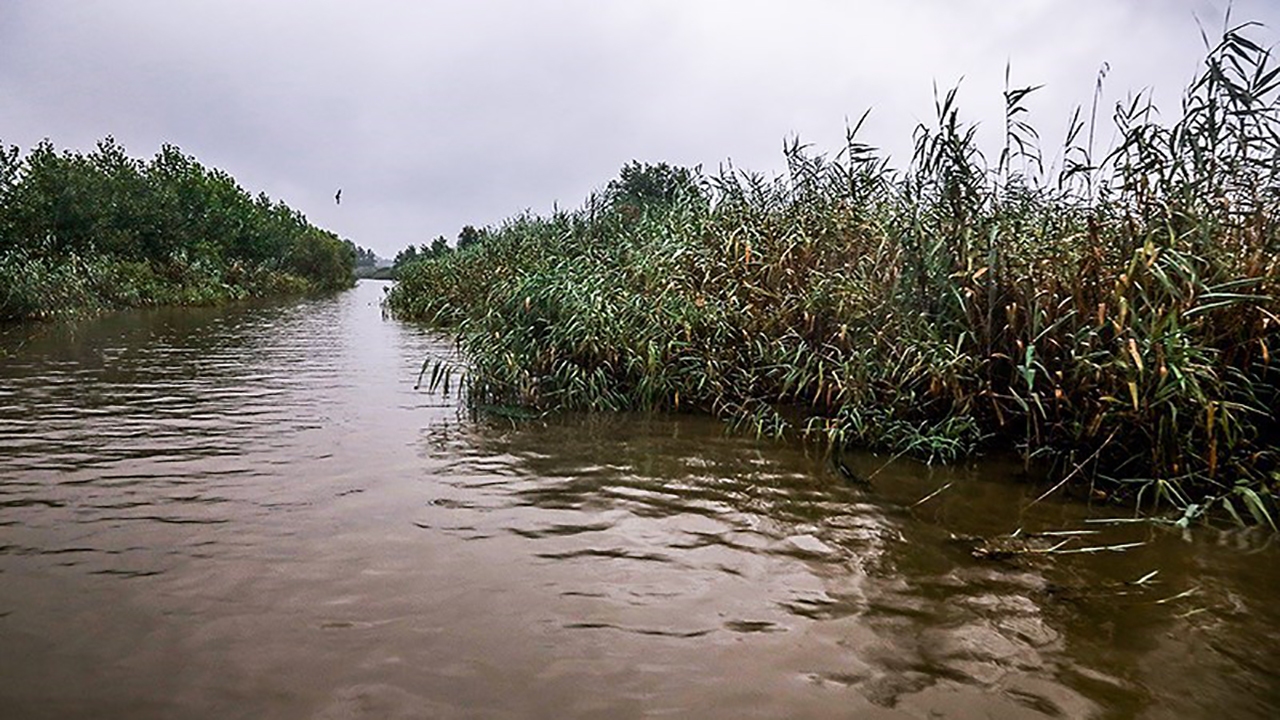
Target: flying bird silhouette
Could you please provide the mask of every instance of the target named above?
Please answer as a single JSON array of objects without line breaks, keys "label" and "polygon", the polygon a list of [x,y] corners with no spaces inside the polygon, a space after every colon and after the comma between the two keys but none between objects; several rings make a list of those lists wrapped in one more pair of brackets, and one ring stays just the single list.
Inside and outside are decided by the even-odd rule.
[{"label": "flying bird silhouette", "polygon": [[335,194],[335,203],[340,205],[341,201],[342,190],[340,187]]}]

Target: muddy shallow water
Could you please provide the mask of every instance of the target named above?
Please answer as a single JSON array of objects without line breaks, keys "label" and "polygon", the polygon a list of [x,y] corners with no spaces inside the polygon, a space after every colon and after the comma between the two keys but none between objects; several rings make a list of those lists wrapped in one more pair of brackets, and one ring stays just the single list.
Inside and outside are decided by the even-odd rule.
[{"label": "muddy shallow water", "polygon": [[[951,469],[851,456],[855,470],[876,476],[873,490],[846,484],[811,448],[727,435],[719,423],[696,417],[580,417],[540,423],[469,417],[454,400],[413,388],[423,358],[449,352],[441,336],[380,317],[381,284],[366,281],[353,291],[325,299],[230,308],[139,311],[70,324],[9,327],[0,336],[0,718],[1110,718],[1268,718],[1280,715],[1280,550],[1268,533],[1089,522],[1126,513],[1051,500],[1029,505],[1039,489],[1018,481],[1019,465],[998,460]],[[974,537],[999,538],[1020,530],[1019,539],[1040,531],[1088,531],[1042,539],[1036,549],[1077,550],[1142,542],[1124,552],[1026,553],[1004,560],[974,558]]]}]

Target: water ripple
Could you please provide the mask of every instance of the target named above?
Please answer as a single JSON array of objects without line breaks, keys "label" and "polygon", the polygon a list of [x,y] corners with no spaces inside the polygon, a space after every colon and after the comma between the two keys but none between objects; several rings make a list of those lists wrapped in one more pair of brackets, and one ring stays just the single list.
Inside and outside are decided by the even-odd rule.
[{"label": "water ripple", "polygon": [[[379,317],[377,285],[336,297],[218,309],[148,310],[74,323],[0,329],[0,646],[0,705],[16,716],[173,717],[351,717],[364,716],[577,717],[1270,717],[1279,705],[1272,654],[1280,639],[1275,544],[1240,532],[1209,542],[1131,525],[1114,533],[1148,533],[1141,550],[1127,556],[999,563],[977,559],[951,536],[1007,537],[1019,528],[1071,527],[1085,510],[1048,502],[1027,508],[1025,488],[990,480],[993,469],[941,469],[891,463],[869,491],[842,483],[819,450],[734,436],[707,418],[643,416],[573,417],[514,424],[471,418],[456,401],[412,389],[424,357],[453,357],[447,340]],[[915,502],[943,486],[953,487],[923,507]],[[1157,582],[1136,588],[1132,581],[1155,570]],[[878,469],[884,459],[851,458]]]}]

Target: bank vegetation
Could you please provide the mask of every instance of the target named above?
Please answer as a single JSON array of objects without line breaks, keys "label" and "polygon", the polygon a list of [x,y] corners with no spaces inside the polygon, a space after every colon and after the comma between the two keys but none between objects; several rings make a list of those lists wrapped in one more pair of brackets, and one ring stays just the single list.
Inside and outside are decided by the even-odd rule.
[{"label": "bank vegetation", "polygon": [[[455,329],[465,363],[460,378],[446,361],[429,368],[437,383],[462,381],[471,401],[555,410],[688,410],[713,413],[764,435],[795,433],[840,447],[855,446],[949,462],[986,450],[1015,449],[1068,485],[1136,502],[1146,509],[1175,507],[1183,524],[1211,510],[1271,524],[1280,474],[1280,358],[1280,175],[1276,64],[1248,24],[1226,32],[1188,88],[1178,117],[1167,120],[1140,94],[1100,117],[1097,102],[1075,113],[1057,162],[1046,163],[1025,106],[1034,88],[1006,88],[1003,145],[997,157],[983,155],[951,92],[937,97],[935,122],[915,129],[913,156],[906,170],[895,170],[851,128],[844,149],[834,158],[813,153],[797,141],[786,143],[787,173],[774,178],[726,167],[715,173],[634,163],[579,210],[516,217],[484,231],[481,243],[405,266],[387,304],[394,313]],[[1115,133],[1115,146],[1097,151],[1093,138]]]},{"label": "bank vegetation", "polygon": [[252,196],[224,171],[207,168],[174,146],[165,145],[149,162],[132,158],[109,136],[88,153],[57,149],[47,140],[24,154],[17,147],[0,145],[0,320],[45,318],[105,309],[160,304],[211,304],[250,297],[322,291],[347,287],[353,282],[355,246],[310,224],[302,214],[262,194]]}]

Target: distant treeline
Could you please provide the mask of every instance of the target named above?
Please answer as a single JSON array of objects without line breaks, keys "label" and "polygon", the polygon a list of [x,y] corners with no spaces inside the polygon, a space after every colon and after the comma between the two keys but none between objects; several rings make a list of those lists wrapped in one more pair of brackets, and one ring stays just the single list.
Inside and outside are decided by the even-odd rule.
[{"label": "distant treeline", "polygon": [[[439,235],[429,244],[424,243],[420,248],[411,244],[397,253],[385,277],[393,279],[398,278],[401,271],[409,265],[425,260],[436,259],[453,252],[455,248],[450,246],[447,239],[444,235]],[[482,241],[485,236],[485,232],[470,225],[465,225],[457,237],[456,250],[464,250]]]},{"label": "distant treeline", "polygon": [[[408,264],[387,301],[393,313],[456,328],[465,363],[463,383],[472,402],[564,410],[693,410],[711,412],[766,435],[787,433],[932,460],[954,460],[985,449],[1013,449],[1045,465],[1069,486],[1178,510],[1175,522],[1190,523],[1212,507],[1239,518],[1272,523],[1280,473],[1280,71],[1243,25],[1227,33],[1185,95],[1181,116],[1166,123],[1142,95],[1115,107],[1111,123],[1077,111],[1058,162],[1046,163],[1025,110],[1030,88],[1007,88],[1004,142],[997,157],[985,156],[975,141],[975,127],[960,119],[953,91],[938,98],[936,121],[914,130],[915,150],[906,171],[894,170],[851,129],[844,150],[834,159],[812,154],[797,142],[787,146],[788,173],[775,179],[727,168],[712,176],[673,166],[633,163],[579,211],[517,217],[485,232],[474,246]],[[1098,152],[1091,138],[1114,132],[1118,143]],[[458,371],[442,361],[434,370],[437,383]]]},{"label": "distant treeline", "polygon": [[89,310],[157,304],[208,304],[249,297],[339,289],[352,285],[356,246],[308,223],[302,214],[261,194],[252,196],[224,171],[207,168],[175,147],[167,144],[148,162],[132,158],[109,136],[90,153],[59,151],[46,140],[23,156],[18,148],[0,145],[0,319],[38,318]]}]

